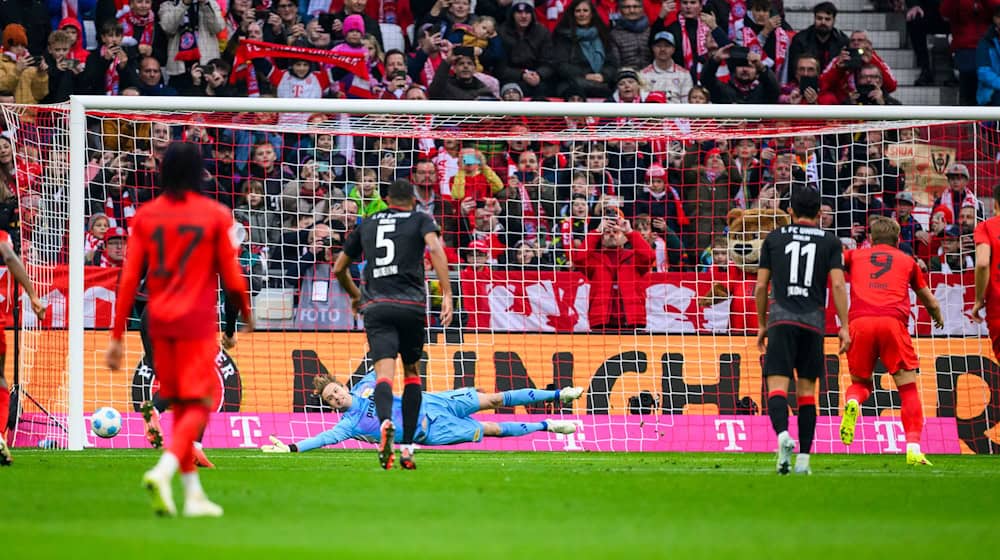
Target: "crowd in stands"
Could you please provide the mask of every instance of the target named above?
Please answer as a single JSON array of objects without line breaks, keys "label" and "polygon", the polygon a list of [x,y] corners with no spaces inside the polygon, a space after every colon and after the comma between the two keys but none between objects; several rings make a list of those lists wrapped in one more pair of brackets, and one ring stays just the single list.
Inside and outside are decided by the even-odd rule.
[{"label": "crowd in stands", "polygon": [[[204,190],[231,208],[247,233],[241,258],[254,279],[254,287],[297,287],[318,263],[326,263],[359,220],[386,207],[381,195],[390,182],[404,178],[414,185],[419,209],[436,217],[453,261],[465,263],[467,270],[580,270],[601,290],[617,290],[623,279],[653,271],[695,271],[724,266],[727,214],[735,208],[785,208],[792,188],[816,188],[824,195],[824,224],[848,244],[863,242],[869,216],[894,215],[903,227],[904,246],[929,270],[958,272],[971,269],[971,227],[983,216],[968,167],[955,163],[946,170],[949,188],[932,206],[929,232],[914,219],[915,199],[904,174],[885,154],[892,143],[914,141],[905,131],[794,137],[772,140],[558,142],[533,140],[528,125],[509,121],[511,142],[281,133],[281,125],[323,124],[337,115],[258,114],[260,130],[220,128],[206,124],[140,123],[114,119],[95,121],[89,137],[87,261],[97,266],[118,266],[135,209],[153,196],[159,159],[171,139],[201,143],[207,163]],[[37,2],[12,0],[0,4],[0,101],[28,104],[61,103],[75,93],[103,95],[314,98],[352,98],[639,103],[896,104],[897,80],[864,31],[838,29],[836,4],[824,1],[813,7],[814,25],[796,31],[786,21],[781,0],[365,0],[230,0],[224,8],[215,0],[96,0],[96,48],[88,52],[80,19],[52,17]],[[949,27],[963,103],[1000,104],[1000,8],[977,0],[907,0],[904,10],[921,72],[918,85],[934,84],[925,37]],[[14,162],[10,135],[0,138],[0,223],[23,221],[33,182],[50,170],[30,169],[44,158],[29,154]],[[606,310],[609,324],[627,324],[633,300]],[[588,124],[567,117],[567,129]]]}]

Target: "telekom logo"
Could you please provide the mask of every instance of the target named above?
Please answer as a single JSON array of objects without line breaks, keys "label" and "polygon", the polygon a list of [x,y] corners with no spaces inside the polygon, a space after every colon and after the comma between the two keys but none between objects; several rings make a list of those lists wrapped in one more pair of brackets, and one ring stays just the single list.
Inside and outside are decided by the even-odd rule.
[{"label": "telekom logo", "polygon": [[747,435],[745,429],[744,421],[736,419],[717,419],[714,421],[718,440],[727,442],[724,451],[743,451],[744,449],[740,446],[738,442],[742,442],[747,440]]},{"label": "telekom logo", "polygon": [[887,452],[900,452],[904,450],[896,444],[905,441],[905,435],[901,421],[892,421],[876,420],[874,423],[876,434],[876,440],[881,443],[883,442],[888,444],[881,450]]},{"label": "telekom logo", "polygon": [[232,437],[241,439],[242,440],[238,446],[240,448],[255,448],[259,445],[253,440],[262,436],[260,428],[260,418],[256,416],[233,416],[229,418]]}]

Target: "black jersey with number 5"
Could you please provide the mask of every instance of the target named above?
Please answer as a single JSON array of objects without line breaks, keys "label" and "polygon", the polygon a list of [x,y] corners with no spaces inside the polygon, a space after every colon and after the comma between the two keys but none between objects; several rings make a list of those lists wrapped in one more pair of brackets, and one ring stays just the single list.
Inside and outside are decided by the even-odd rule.
[{"label": "black jersey with number 5", "polygon": [[771,292],[770,297],[773,301],[769,315],[768,326],[776,324],[795,324],[812,328],[823,332],[825,327],[828,276],[831,269],[843,269],[842,245],[839,239],[832,233],[813,226],[794,224],[781,227],[768,234],[761,248],[760,268],[771,270]]},{"label": "black jersey with number 5", "polygon": [[416,211],[407,211],[391,208],[366,218],[348,237],[344,245],[344,253],[355,261],[366,259],[361,289],[363,304],[380,303],[392,303],[424,306],[426,301],[424,265],[425,234],[439,231],[438,226],[428,214]]}]

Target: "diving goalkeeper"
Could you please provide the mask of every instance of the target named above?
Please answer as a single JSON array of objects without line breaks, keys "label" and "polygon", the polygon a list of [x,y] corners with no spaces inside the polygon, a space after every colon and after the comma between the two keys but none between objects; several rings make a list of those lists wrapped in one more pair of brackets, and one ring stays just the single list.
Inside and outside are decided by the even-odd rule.
[{"label": "diving goalkeeper", "polygon": [[[583,392],[582,387],[567,387],[560,390],[519,389],[497,393],[480,393],[474,387],[436,393],[425,393],[419,415],[415,443],[434,446],[481,441],[483,437],[505,437],[520,436],[539,431],[567,434],[575,432],[576,426],[572,421],[551,419],[535,422],[481,422],[469,417],[474,413],[503,406],[516,406],[548,401],[569,402],[579,398]],[[380,434],[380,424],[375,413],[373,396],[376,380],[375,371],[371,371],[350,390],[327,374],[314,377],[315,390],[327,404],[343,413],[341,419],[334,427],[308,439],[287,445],[274,436],[269,437],[273,445],[265,445],[260,449],[267,453],[305,452],[352,438],[373,443],[378,441]],[[394,397],[392,411],[394,422],[401,423],[401,398]]]}]

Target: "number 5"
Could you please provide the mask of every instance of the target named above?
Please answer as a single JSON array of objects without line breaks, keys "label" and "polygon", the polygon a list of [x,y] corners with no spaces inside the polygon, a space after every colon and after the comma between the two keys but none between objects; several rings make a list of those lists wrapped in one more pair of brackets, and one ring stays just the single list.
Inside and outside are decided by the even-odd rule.
[{"label": "number 5", "polygon": [[390,264],[394,261],[395,255],[395,245],[393,240],[386,237],[386,234],[391,233],[395,231],[395,223],[388,224],[378,224],[376,231],[376,248],[385,249],[385,255],[375,259],[375,266],[385,266]]}]

